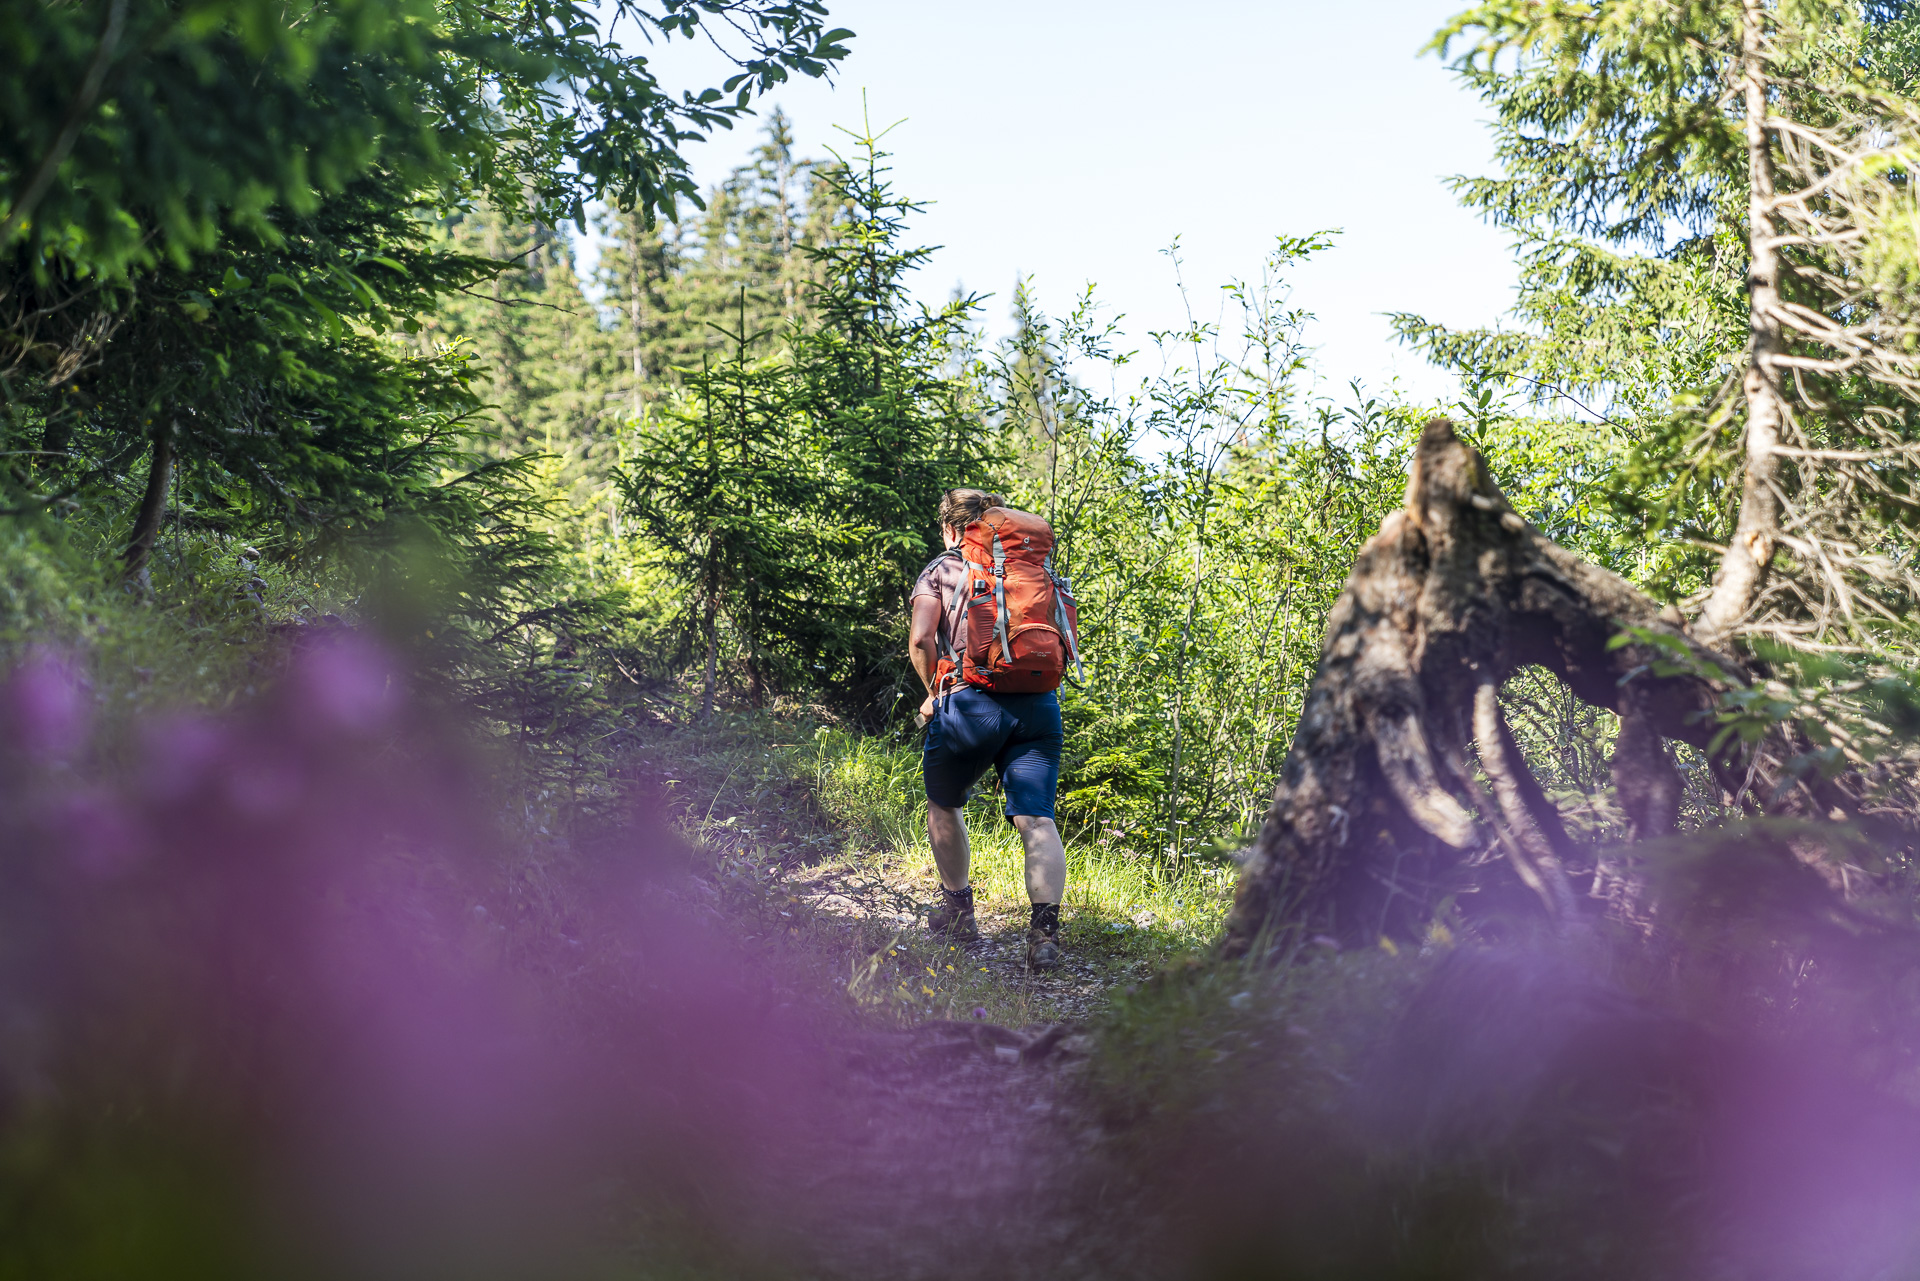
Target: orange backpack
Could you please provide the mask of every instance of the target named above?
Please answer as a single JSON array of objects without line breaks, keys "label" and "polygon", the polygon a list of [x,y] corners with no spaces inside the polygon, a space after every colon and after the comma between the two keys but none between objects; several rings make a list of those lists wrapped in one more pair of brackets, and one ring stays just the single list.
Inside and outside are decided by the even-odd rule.
[{"label": "orange backpack", "polygon": [[[945,691],[956,680],[996,693],[1036,693],[1056,690],[1064,679],[1069,659],[1079,669],[1077,610],[1068,582],[1052,573],[1051,558],[1055,539],[1049,523],[1034,514],[993,506],[965,527],[957,551],[969,573],[948,602],[947,654],[940,659],[936,688]],[[952,647],[962,610],[967,621],[968,644],[964,653]]]}]

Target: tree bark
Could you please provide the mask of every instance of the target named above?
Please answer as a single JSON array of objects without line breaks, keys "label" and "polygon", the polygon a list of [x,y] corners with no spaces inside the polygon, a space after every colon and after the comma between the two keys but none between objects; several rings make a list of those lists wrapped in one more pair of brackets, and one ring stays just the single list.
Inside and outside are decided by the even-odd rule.
[{"label": "tree bark", "polygon": [[129,578],[137,577],[144,572],[165,517],[174,459],[173,423],[166,421],[156,424],[153,434],[151,458],[146,486],[127,546],[123,553],[124,573]]},{"label": "tree bark", "polygon": [[643,317],[646,282],[642,255],[643,249],[638,215],[631,215],[628,220],[629,265],[628,269],[629,315],[632,340],[631,359],[634,386],[632,402],[632,413],[637,423],[641,413],[641,388],[645,378],[643,358]]},{"label": "tree bark", "polygon": [[717,595],[710,589],[707,594],[705,604],[704,631],[706,652],[705,657],[702,711],[702,718],[709,720],[714,716],[717,688]]},{"label": "tree bark", "polygon": [[[1466,911],[1507,912],[1538,898],[1552,918],[1569,918],[1585,910],[1566,873],[1581,854],[1523,760],[1497,703],[1498,685],[1519,668],[1537,665],[1556,673],[1584,702],[1615,710],[1623,720],[1611,771],[1639,840],[1671,830],[1682,785],[1662,743],[1670,738],[1709,748],[1717,688],[1702,678],[1655,675],[1658,650],[1642,641],[1610,647],[1629,628],[1664,635],[1702,661],[1738,672],[1731,659],[1696,642],[1674,615],[1622,579],[1559,548],[1517,515],[1447,419],[1429,421],[1417,448],[1405,503],[1364,546],[1330,618],[1322,656],[1263,829],[1242,873],[1227,930],[1227,951],[1244,954],[1273,922],[1294,923],[1353,942],[1422,937],[1441,898],[1453,894]],[[1724,756],[1711,762],[1724,783],[1733,782],[1737,763]],[[1491,795],[1468,762],[1474,744]]]},{"label": "tree bark", "polygon": [[1788,412],[1775,359],[1785,349],[1779,314],[1780,261],[1774,215],[1775,178],[1768,115],[1768,82],[1765,54],[1764,6],[1760,0],[1745,0],[1742,37],[1742,78],[1750,178],[1749,357],[1743,388],[1746,405],[1745,456],[1741,503],[1733,538],[1723,555],[1696,629],[1704,641],[1718,644],[1746,617],[1763,590],[1779,536],[1778,452]]}]

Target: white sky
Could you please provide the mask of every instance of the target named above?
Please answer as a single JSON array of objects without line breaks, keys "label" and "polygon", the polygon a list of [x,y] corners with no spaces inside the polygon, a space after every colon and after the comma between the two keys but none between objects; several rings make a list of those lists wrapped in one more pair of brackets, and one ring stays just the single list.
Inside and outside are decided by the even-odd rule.
[{"label": "white sky", "polygon": [[[1505,238],[1459,207],[1443,182],[1452,173],[1491,173],[1487,110],[1420,47],[1465,0],[1268,0],[1189,0],[1179,5],[1137,0],[828,0],[834,23],[857,32],[835,84],[800,80],[770,97],[792,117],[802,156],[847,142],[833,126],[859,124],[863,90],[876,126],[902,121],[889,137],[898,192],[932,202],[911,239],[942,246],[919,282],[923,297],[942,299],[957,285],[995,295],[985,306],[990,333],[1003,333],[1015,276],[1032,273],[1047,310],[1063,311],[1086,281],[1124,317],[1130,346],[1145,347],[1147,329],[1174,327],[1182,315],[1169,260],[1159,252],[1178,235],[1197,306],[1217,309],[1216,285],[1256,274],[1275,234],[1343,228],[1335,247],[1295,272],[1294,303],[1314,312],[1319,390],[1345,401],[1348,379],[1431,403],[1456,396],[1456,384],[1394,341],[1382,312],[1409,310],[1454,325],[1489,324],[1509,307],[1515,272]],[[667,86],[717,83],[720,60],[704,47],[679,42],[653,51]],[[689,152],[703,183],[716,181],[750,152],[758,131],[749,125]]]}]

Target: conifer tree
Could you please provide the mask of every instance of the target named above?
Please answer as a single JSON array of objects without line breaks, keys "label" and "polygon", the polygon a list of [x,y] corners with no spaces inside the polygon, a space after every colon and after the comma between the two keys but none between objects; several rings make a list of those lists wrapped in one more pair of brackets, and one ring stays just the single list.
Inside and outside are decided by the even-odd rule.
[{"label": "conifer tree", "polygon": [[708,193],[705,209],[694,217],[662,226],[649,226],[640,216],[609,210],[600,222],[604,242],[597,277],[606,333],[619,371],[603,394],[635,416],[691,371],[731,356],[720,333],[736,328],[743,288],[749,330],[770,341],[803,312],[810,264],[803,251],[822,223],[810,213],[817,181],[814,162],[795,157],[791,121],[776,108],[754,155]]},{"label": "conifer tree", "polygon": [[684,322],[672,311],[673,289],[685,266],[677,243],[634,213],[608,212],[600,224],[603,246],[597,270],[597,281],[608,317],[606,337],[612,348],[612,380],[602,394],[630,419],[639,419],[645,399],[671,384],[668,338]]},{"label": "conifer tree", "polygon": [[750,330],[743,286],[733,328],[721,331],[731,348],[730,358],[687,374],[684,390],[646,422],[618,482],[628,511],[664,560],[665,566],[683,586],[681,631],[701,663],[703,715],[712,715],[719,678],[723,623],[727,623],[745,664],[753,701],[763,698],[771,660],[780,684],[791,686],[805,679],[792,640],[817,631],[816,614],[831,594],[831,576],[823,571],[816,515],[822,504],[821,480],[788,413],[792,371],[783,360],[749,355],[766,333]]},{"label": "conifer tree", "polygon": [[[1570,397],[1558,374],[1611,398],[1601,409],[1634,415],[1637,481],[1657,518],[1701,547],[1686,617],[1557,545],[1511,506],[1486,458],[1444,418],[1423,428],[1404,501],[1362,551],[1331,619],[1319,669],[1228,929],[1244,949],[1277,910],[1375,937],[1398,912],[1402,931],[1418,930],[1451,876],[1496,847],[1551,917],[1571,922],[1590,910],[1567,873],[1589,857],[1518,748],[1500,687],[1529,667],[1553,674],[1581,700],[1619,716],[1609,771],[1631,842],[1672,832],[1684,793],[1668,743],[1687,742],[1706,758],[1719,811],[1797,815],[1793,875],[1830,820],[1868,832],[1876,855],[1910,859],[1917,847],[1911,660],[1920,429],[1920,333],[1911,174],[1920,157],[1920,112],[1892,78],[1901,62],[1878,11],[1850,0],[1495,0],[1461,15],[1440,37],[1467,43],[1457,65],[1498,110],[1505,176],[1462,185],[1526,244],[1521,333],[1459,335],[1404,317],[1403,330],[1468,371],[1514,373]],[[1821,869],[1837,892],[1872,874],[1837,857]],[[1443,854],[1402,882],[1401,855],[1420,849]],[[1746,858],[1726,866],[1729,884],[1765,874]]]},{"label": "conifer tree", "polygon": [[768,122],[763,141],[747,163],[737,168],[710,193],[704,216],[678,228],[681,259],[685,266],[671,303],[678,319],[668,344],[668,364],[681,369],[696,367],[703,352],[719,359],[726,351],[720,333],[734,327],[743,295],[750,332],[775,334],[788,322],[802,317],[810,295],[806,285],[812,261],[807,250],[820,245],[819,234],[832,226],[806,215],[824,193],[818,186],[817,163],[794,158],[791,125],[785,114],[776,111]]},{"label": "conifer tree", "polygon": [[819,276],[806,293],[809,316],[790,338],[795,374],[793,411],[800,419],[827,481],[839,607],[831,624],[820,628],[813,643],[823,670],[852,704],[870,716],[889,716],[912,682],[901,649],[912,581],[928,559],[940,550],[934,512],[944,490],[984,479],[1004,461],[1004,452],[961,375],[972,362],[967,324],[980,305],[977,296],[954,297],[936,309],[912,300],[909,278],[935,250],[902,243],[909,217],[923,206],[893,192],[880,136],[867,129],[854,137],[850,155],[823,169],[815,205],[833,211],[836,221],[804,251]]},{"label": "conifer tree", "polygon": [[626,506],[676,583],[676,615],[710,702],[724,665],[738,658],[756,699],[766,690],[816,690],[869,720],[890,715],[911,678],[900,645],[911,582],[939,546],[934,515],[940,493],[958,484],[986,481],[999,459],[995,432],[969,402],[967,321],[977,302],[967,297],[931,310],[912,301],[908,277],[932,251],[900,244],[915,204],[892,193],[877,138],[861,135],[851,161],[815,169],[805,207],[789,209],[800,165],[788,170],[789,145],[778,121],[766,145],[712,203],[701,250],[661,294],[686,301],[684,317],[709,316],[721,280],[734,288],[732,315],[707,320],[707,350],[699,366],[680,366],[680,388],[641,417],[620,482]]},{"label": "conifer tree", "polygon": [[[722,89],[675,95],[572,0],[536,0],[508,16],[471,4],[422,5],[412,0],[324,0],[295,14],[257,0],[223,0],[186,7],[154,0],[12,6],[0,34],[10,73],[0,97],[0,436],[9,460],[39,459],[0,470],[7,512],[32,515],[69,501],[122,504],[115,549],[137,575],[178,493],[222,530],[344,527],[387,499],[392,460],[423,456],[418,421],[471,423],[471,414],[438,412],[469,394],[459,358],[431,351],[410,362],[394,329],[416,330],[432,303],[486,279],[493,267],[424,243],[422,210],[455,216],[483,202],[520,221],[578,219],[596,198],[650,221],[696,195],[679,147],[748,112],[754,97],[796,72],[819,76],[847,52],[816,0],[750,0],[724,6],[737,71]],[[662,36],[693,36],[718,9],[686,0],[620,4],[621,15]],[[428,414],[406,413],[408,379]],[[540,291],[560,260],[537,265]],[[569,336],[565,360],[585,358]]]},{"label": "conifer tree", "polygon": [[[551,503],[546,530],[568,547],[587,578],[645,576],[621,550],[637,514],[647,540],[681,546],[688,531],[656,510],[625,509],[629,499],[614,480],[623,466],[632,477],[685,460],[675,434],[691,421],[706,422],[708,399],[737,419],[739,391],[779,349],[804,304],[785,305],[811,268],[802,251],[809,230],[822,224],[808,212],[812,165],[793,159],[791,124],[776,111],[757,154],[710,191],[704,211],[682,222],[650,225],[636,212],[604,211],[597,296],[589,297],[574,272],[571,241],[564,229],[512,219],[489,207],[470,211],[451,223],[454,247],[510,264],[491,285],[454,296],[428,323],[431,341],[457,339],[473,354],[496,433],[492,449],[503,456],[530,450],[542,457],[531,474]],[[758,633],[715,586],[713,626],[704,626],[677,596],[657,623],[695,637],[740,639],[752,687],[762,689],[765,664],[753,642]],[[726,476],[689,479],[687,490],[651,488],[644,493],[674,493],[699,510],[705,493],[735,494]],[[723,534],[712,546],[720,566],[743,534]],[[750,390],[757,403],[774,393]]]},{"label": "conifer tree", "polygon": [[1465,43],[1455,65],[1496,110],[1503,175],[1459,183],[1466,200],[1518,235],[1523,248],[1519,331],[1454,333],[1402,316],[1401,329],[1445,362],[1481,376],[1518,375],[1539,390],[1635,418],[1642,440],[1630,480],[1654,522],[1677,534],[1660,585],[1695,611],[1695,632],[1711,642],[1746,633],[1812,649],[1880,649],[1900,632],[1920,586],[1913,569],[1916,414],[1903,260],[1913,233],[1903,221],[1917,114],[1897,82],[1900,25],[1851,0],[1608,1],[1597,4],[1485,4],[1456,17],[1436,43]]},{"label": "conifer tree", "polygon": [[604,480],[612,464],[612,441],[626,410],[608,391],[617,378],[618,353],[608,344],[575,270],[573,246],[564,229],[513,221],[490,209],[478,209],[453,220],[450,237],[455,248],[506,265],[490,282],[443,303],[428,332],[431,341],[460,343],[476,360],[496,431],[492,448],[502,454],[543,453],[567,459],[568,484],[586,477]]}]

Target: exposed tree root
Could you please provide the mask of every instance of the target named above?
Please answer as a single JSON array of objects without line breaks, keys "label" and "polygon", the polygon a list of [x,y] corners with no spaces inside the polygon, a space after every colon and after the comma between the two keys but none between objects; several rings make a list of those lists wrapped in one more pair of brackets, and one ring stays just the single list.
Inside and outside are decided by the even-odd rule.
[{"label": "exposed tree root", "polygon": [[[1429,421],[1416,452],[1406,502],[1363,548],[1330,620],[1323,652],[1268,818],[1242,876],[1228,927],[1228,950],[1244,952],[1270,923],[1282,919],[1355,940],[1420,934],[1443,896],[1472,894],[1484,908],[1535,895],[1550,917],[1569,920],[1585,908],[1566,871],[1579,851],[1522,758],[1496,698],[1500,683],[1523,666],[1537,665],[1556,673],[1583,701],[1615,711],[1622,723],[1611,771],[1637,841],[1672,830],[1682,786],[1662,740],[1677,739],[1706,750],[1716,729],[1707,716],[1719,691],[1708,679],[1655,674],[1656,653],[1648,643],[1609,644],[1631,628],[1672,637],[1706,663],[1737,672],[1734,659],[1691,640],[1678,616],[1622,580],[1558,547],[1518,516],[1447,419]],[[1724,756],[1711,762],[1729,794],[1741,789],[1739,763]],[[1469,764],[1474,750],[1484,786]]]}]

